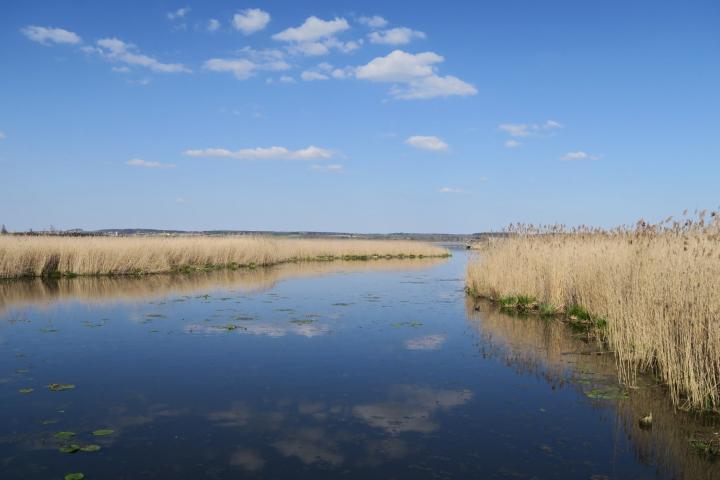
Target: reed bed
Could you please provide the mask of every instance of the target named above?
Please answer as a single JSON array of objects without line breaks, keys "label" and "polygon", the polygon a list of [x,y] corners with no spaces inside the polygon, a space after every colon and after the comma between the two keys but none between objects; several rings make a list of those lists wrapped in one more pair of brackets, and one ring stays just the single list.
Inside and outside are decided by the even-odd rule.
[{"label": "reed bed", "polygon": [[639,371],[652,371],[666,384],[675,406],[720,412],[720,215],[700,212],[697,217],[675,220],[671,218],[654,225],[641,221],[636,226],[605,230],[582,227],[570,230],[559,226],[539,227],[516,225],[509,229],[507,237],[489,241],[467,268],[466,285],[471,294],[543,313],[564,315],[575,321],[584,319],[616,356],[621,381],[633,386]]},{"label": "reed bed", "polygon": [[220,237],[198,236],[163,237],[82,237],[38,236],[0,236],[0,278],[76,275],[104,275],[149,274],[227,267],[264,266],[283,263],[322,260],[366,260],[380,258],[402,258],[437,257],[450,255],[446,249],[422,242],[385,240],[323,239],[287,239],[256,236],[228,236]]}]

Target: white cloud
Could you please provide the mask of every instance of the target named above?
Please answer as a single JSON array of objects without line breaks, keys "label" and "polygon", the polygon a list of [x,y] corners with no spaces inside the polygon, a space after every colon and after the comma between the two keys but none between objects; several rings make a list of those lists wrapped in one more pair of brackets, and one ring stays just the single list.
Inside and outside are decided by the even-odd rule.
[{"label": "white cloud", "polygon": [[172,12],[168,12],[167,14],[167,18],[171,20],[181,19],[185,17],[190,11],[191,9],[188,7],[184,7]]},{"label": "white cloud", "polygon": [[265,148],[261,147],[241,149],[236,151],[232,151],[220,148],[211,148],[199,150],[187,150],[183,152],[184,155],[194,157],[210,157],[231,158],[241,160],[295,160],[318,159],[328,159],[332,158],[333,154],[330,150],[310,145],[312,146],[303,149],[292,151],[284,147],[274,146]]},{"label": "white cloud", "polygon": [[1,131],[0,132],[0,140],[4,140],[6,137],[5,133]]},{"label": "white cloud", "polygon": [[240,31],[245,35],[250,35],[264,29],[271,20],[270,14],[260,9],[255,8],[251,9],[246,9],[234,15],[232,21],[234,28]]},{"label": "white cloud", "polygon": [[129,67],[125,66],[116,66],[111,68],[112,71],[118,73],[128,73],[131,71]]},{"label": "white cloud", "polygon": [[356,71],[356,78],[379,82],[409,82],[418,78],[430,76],[435,73],[435,68],[433,65],[444,61],[443,57],[432,52],[427,52],[416,54],[411,54],[400,50],[396,50],[384,57],[377,57],[365,65],[358,67]]},{"label": "white cloud", "polygon": [[568,153],[561,157],[562,160],[566,161],[589,160],[597,160],[601,157],[598,155],[590,154],[586,152],[582,151],[573,151]]},{"label": "white cloud", "polygon": [[301,73],[301,79],[305,81],[327,80],[330,78],[329,76],[319,72],[306,70]]},{"label": "white cloud", "polygon": [[332,20],[323,20],[312,15],[299,27],[289,28],[272,36],[273,40],[289,42],[288,50],[292,53],[310,56],[327,55],[332,48],[344,53],[348,53],[358,49],[362,43],[361,39],[344,42],[339,40],[334,36],[350,28],[345,18],[336,18]]},{"label": "white cloud", "polygon": [[422,39],[426,38],[426,34],[420,31],[416,31],[405,27],[399,27],[387,30],[371,32],[368,36],[370,39],[371,43],[390,45],[401,45],[409,43],[414,39]]},{"label": "white cloud", "polygon": [[396,99],[425,99],[438,97],[475,95],[477,91],[472,85],[452,76],[439,76],[436,72],[436,65],[444,61],[443,57],[433,52],[427,52],[412,54],[400,50],[396,50],[384,57],[377,57],[365,65],[358,67],[355,72],[356,78],[377,82],[396,83],[389,93]]},{"label": "white cloud", "polygon": [[84,52],[97,54],[109,60],[133,66],[139,66],[144,67],[156,72],[165,73],[189,73],[192,71],[182,64],[172,64],[162,63],[152,57],[137,52],[137,47],[132,44],[124,42],[116,38],[104,38],[96,41],[97,47],[88,46],[83,48]]},{"label": "white cloud", "polygon": [[371,17],[365,16],[361,16],[358,20],[358,22],[369,27],[374,28],[382,28],[388,25],[388,21],[382,17],[377,15]]},{"label": "white cloud", "polygon": [[435,136],[423,136],[415,135],[417,136],[412,136],[405,140],[405,143],[415,148],[433,151],[444,151],[448,150],[449,146],[443,141],[439,138]]},{"label": "white cloud", "polygon": [[320,172],[333,173],[344,173],[344,166],[341,164],[330,164],[326,165],[314,164],[309,168],[314,171]]},{"label": "white cloud", "polygon": [[510,123],[504,124],[500,124],[498,128],[513,137],[525,137],[533,135],[539,135],[552,132],[565,126],[553,120],[548,120],[542,124],[514,124]]},{"label": "white cloud", "polygon": [[441,193],[452,193],[457,194],[464,193],[466,192],[462,189],[450,187],[443,187],[438,190]]},{"label": "white cloud", "polygon": [[204,69],[217,72],[231,72],[238,80],[244,80],[252,76],[258,71],[281,71],[289,69],[290,65],[285,62],[282,58],[282,52],[274,50],[254,50],[247,47],[239,51],[253,59],[241,58],[228,59],[216,58],[207,60],[203,65]]},{"label": "white cloud", "polygon": [[280,77],[278,81],[282,83],[288,83],[286,84],[296,83],[295,79],[292,76],[284,75]]},{"label": "white cloud", "polygon": [[390,92],[395,98],[407,100],[420,99],[454,96],[468,96],[475,95],[477,91],[474,86],[450,75],[443,77],[437,75],[433,75],[424,78],[412,81],[405,87],[394,87]]},{"label": "white cloud", "polygon": [[26,37],[35,42],[45,45],[50,45],[51,43],[62,44],[77,44],[81,43],[81,38],[73,32],[59,28],[35,26],[27,26],[20,30]]},{"label": "white cloud", "polygon": [[252,76],[255,72],[257,65],[252,61],[245,59],[225,59],[215,58],[206,61],[203,65],[204,69],[217,72],[232,72],[237,79],[243,80]]},{"label": "white cloud", "polygon": [[313,42],[321,39],[330,37],[349,28],[348,22],[343,18],[336,17],[335,19],[326,21],[314,16],[310,16],[301,26],[287,29],[274,35],[273,39],[281,41],[302,43],[307,42]]},{"label": "white cloud", "polygon": [[140,167],[145,168],[173,168],[177,165],[168,163],[162,163],[155,161],[146,161],[142,159],[137,158],[126,161],[126,164],[130,166]]},{"label": "white cloud", "polygon": [[505,142],[505,147],[510,148],[517,148],[521,146],[523,144],[522,143],[518,141],[513,139],[510,139]]},{"label": "white cloud", "polygon": [[213,18],[209,20],[206,27],[208,31],[213,32],[218,31],[221,25],[219,21],[219,20]]}]

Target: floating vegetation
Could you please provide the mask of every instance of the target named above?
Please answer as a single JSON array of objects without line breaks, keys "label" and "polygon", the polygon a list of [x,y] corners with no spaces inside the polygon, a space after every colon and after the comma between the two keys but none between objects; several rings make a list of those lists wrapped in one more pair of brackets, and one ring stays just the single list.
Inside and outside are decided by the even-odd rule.
[{"label": "floating vegetation", "polygon": [[60,431],[53,434],[54,438],[59,439],[66,439],[74,437],[76,435],[75,432],[67,431]]},{"label": "floating vegetation", "polygon": [[92,435],[96,437],[100,437],[112,435],[116,432],[115,431],[111,429],[99,429],[92,432]]},{"label": "floating vegetation", "polygon": [[401,327],[417,328],[423,326],[423,322],[411,321],[409,322],[397,322],[390,325],[394,328],[403,328]]},{"label": "floating vegetation", "polygon": [[80,448],[80,451],[89,453],[94,452],[100,451],[101,450],[101,446],[96,444],[87,444],[89,445],[85,445]]},{"label": "floating vegetation", "polygon": [[584,393],[587,397],[592,399],[609,400],[615,400],[626,399],[629,397],[627,391],[617,388],[606,388],[602,389],[593,389]]},{"label": "floating vegetation", "polygon": [[167,318],[166,315],[158,313],[150,313],[145,315],[146,318]]},{"label": "floating vegetation", "polygon": [[54,391],[63,391],[75,389],[76,386],[73,384],[67,384],[51,383],[53,384],[48,385],[49,390]]},{"label": "floating vegetation", "polygon": [[314,323],[316,321],[313,319],[295,319],[290,321],[290,323],[296,324],[299,325],[305,325]]},{"label": "floating vegetation", "polygon": [[69,473],[64,476],[64,480],[83,480],[85,477],[83,473]]},{"label": "floating vegetation", "polygon": [[43,425],[49,425],[59,423],[59,420],[57,419],[47,419],[40,421],[40,424]]},{"label": "floating vegetation", "polygon": [[689,442],[692,448],[699,454],[709,459],[713,460],[720,456],[720,434],[716,433],[710,437],[709,435],[701,436],[697,434],[690,438]]},{"label": "floating vegetation", "polygon": [[224,330],[229,331],[239,330],[237,329],[245,330],[245,327],[244,327],[237,325],[231,324],[227,324],[227,325],[220,327]]},{"label": "floating vegetation", "polygon": [[337,303],[333,303],[332,306],[346,307],[354,305],[353,303],[347,303],[339,302]]},{"label": "floating vegetation", "polygon": [[237,315],[233,317],[233,320],[240,321],[249,321],[254,320],[257,318],[256,317],[244,315]]},{"label": "floating vegetation", "polygon": [[49,327],[44,327],[39,329],[39,331],[42,333],[54,333],[58,331],[57,329]]},{"label": "floating vegetation", "polygon": [[27,388],[22,388],[17,391],[22,394],[29,394],[33,392],[34,392],[34,388],[29,388],[29,387]]},{"label": "floating vegetation", "polygon": [[58,452],[70,454],[76,453],[81,450],[81,446],[77,444],[67,444],[69,445],[64,445],[58,448]]}]

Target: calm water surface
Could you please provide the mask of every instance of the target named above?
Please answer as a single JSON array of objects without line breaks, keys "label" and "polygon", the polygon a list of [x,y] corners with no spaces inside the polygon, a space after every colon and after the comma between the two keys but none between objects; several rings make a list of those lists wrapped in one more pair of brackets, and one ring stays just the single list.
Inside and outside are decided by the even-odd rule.
[{"label": "calm water surface", "polygon": [[[445,479],[453,478],[590,479],[720,478],[719,466],[692,452],[687,440],[696,431],[718,428],[712,423],[673,412],[660,388],[648,383],[625,398],[593,398],[592,391],[617,392],[612,357],[589,354],[598,349],[574,337],[562,324],[501,314],[490,305],[468,301],[462,288],[466,253],[460,250],[449,260],[320,264],[180,277],[7,282],[0,285],[0,474],[1,479],[61,479],[69,472],[82,472],[87,479],[210,478],[322,478]],[[61,453],[59,447],[99,445],[100,451]],[[651,411],[655,420],[651,430],[640,429],[637,419]],[[71,390],[51,391],[50,384],[74,384]],[[113,430],[108,436],[92,436],[97,429]]]}]

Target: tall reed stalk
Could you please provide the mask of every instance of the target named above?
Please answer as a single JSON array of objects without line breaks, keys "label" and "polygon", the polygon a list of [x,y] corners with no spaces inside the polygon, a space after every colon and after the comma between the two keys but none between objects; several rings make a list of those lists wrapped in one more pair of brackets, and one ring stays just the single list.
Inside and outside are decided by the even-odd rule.
[{"label": "tall reed stalk", "polygon": [[467,266],[466,285],[472,294],[497,300],[513,296],[530,296],[544,311],[569,312],[579,306],[604,326],[603,336],[609,349],[615,352],[622,381],[632,385],[638,371],[653,371],[666,383],[675,404],[684,407],[720,411],[720,215],[701,212],[694,218],[675,221],[671,218],[654,225],[641,221],[635,226],[606,230],[583,227],[572,229],[556,226],[513,225],[505,238],[493,239],[480,249],[478,257]]},{"label": "tall reed stalk", "polygon": [[0,237],[0,279],[25,276],[142,274],[170,272],[186,269],[270,265],[293,261],[326,260],[340,259],[351,260],[365,260],[377,258],[427,257],[448,256],[446,249],[422,242],[340,239],[290,239],[250,236],[118,237],[4,236]]}]

